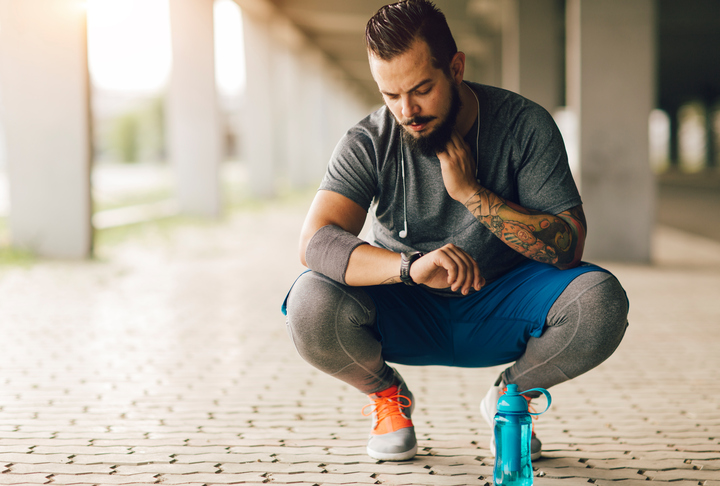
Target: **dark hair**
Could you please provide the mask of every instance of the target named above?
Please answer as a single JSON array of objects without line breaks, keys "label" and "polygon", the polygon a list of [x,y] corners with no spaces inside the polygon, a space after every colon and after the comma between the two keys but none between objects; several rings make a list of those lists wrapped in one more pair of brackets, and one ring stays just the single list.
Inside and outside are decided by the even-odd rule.
[{"label": "dark hair", "polygon": [[403,0],[396,3],[386,5],[379,9],[366,25],[366,43],[368,51],[382,60],[387,61],[407,51],[415,39],[423,39],[430,48],[433,66],[449,74],[450,64],[453,57],[457,52],[457,47],[444,15],[430,0]]}]

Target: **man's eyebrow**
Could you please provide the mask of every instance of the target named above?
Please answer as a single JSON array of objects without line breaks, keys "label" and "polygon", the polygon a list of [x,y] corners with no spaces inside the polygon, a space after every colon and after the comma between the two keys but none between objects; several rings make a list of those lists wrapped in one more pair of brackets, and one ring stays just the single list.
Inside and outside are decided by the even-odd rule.
[{"label": "man's eyebrow", "polygon": [[[422,86],[433,81],[431,80],[433,79],[427,78],[411,88],[408,92],[410,92],[414,91],[418,89]],[[381,94],[388,96],[392,96],[396,95],[396,93],[392,93],[380,90]]]}]

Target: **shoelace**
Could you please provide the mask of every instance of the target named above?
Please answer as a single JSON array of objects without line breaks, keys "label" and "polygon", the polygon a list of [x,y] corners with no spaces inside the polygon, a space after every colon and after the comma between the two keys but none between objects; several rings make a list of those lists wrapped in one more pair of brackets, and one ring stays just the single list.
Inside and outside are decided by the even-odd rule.
[{"label": "shoelace", "polygon": [[[403,409],[411,406],[412,402],[407,396],[397,394],[384,397],[373,398],[374,403],[367,404],[363,407],[361,412],[363,416],[370,416],[374,411],[377,415],[376,422],[376,426],[382,422],[386,418],[396,415],[403,415]],[[401,398],[407,401],[407,405],[400,402]],[[375,407],[368,412],[365,411],[369,407]]]}]

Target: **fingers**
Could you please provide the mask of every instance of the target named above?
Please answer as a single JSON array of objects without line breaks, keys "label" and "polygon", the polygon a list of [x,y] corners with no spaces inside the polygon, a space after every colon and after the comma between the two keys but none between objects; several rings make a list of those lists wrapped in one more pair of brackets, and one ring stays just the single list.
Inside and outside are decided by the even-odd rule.
[{"label": "fingers", "polygon": [[440,161],[443,180],[448,194],[454,199],[464,204],[471,195],[477,191],[476,166],[476,162],[471,153],[470,147],[466,143],[461,135],[455,130],[443,151],[437,154]]},{"label": "fingers", "polygon": [[451,137],[442,151],[449,154],[456,152],[465,152],[469,153],[470,149],[468,145],[460,134],[457,130],[453,130]]},{"label": "fingers", "polygon": [[468,144],[466,143],[464,139],[457,130],[454,130],[451,136],[450,143],[452,143],[456,150],[463,150],[469,152],[470,148]]},{"label": "fingers", "polygon": [[453,291],[467,295],[472,289],[479,290],[485,285],[485,281],[475,260],[463,250],[451,244],[449,244],[427,254],[416,261],[411,268],[412,277],[415,282],[424,284],[432,288],[449,288]]},{"label": "fingers", "polygon": [[485,279],[480,275],[480,270],[475,260],[471,257],[463,250],[451,244],[448,244],[438,250],[437,260],[436,264],[443,267],[447,273],[447,283],[450,287],[452,291],[460,291],[463,295],[467,295],[471,289],[478,290],[485,284]]}]

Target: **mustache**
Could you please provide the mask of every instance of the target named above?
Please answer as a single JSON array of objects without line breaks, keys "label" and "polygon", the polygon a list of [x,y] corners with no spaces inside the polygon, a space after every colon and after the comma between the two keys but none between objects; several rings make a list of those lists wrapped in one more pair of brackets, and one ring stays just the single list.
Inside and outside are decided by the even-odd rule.
[{"label": "mustache", "polygon": [[404,126],[408,126],[414,124],[418,124],[418,125],[427,123],[437,118],[433,116],[417,116],[409,119],[403,120],[399,123]]}]

